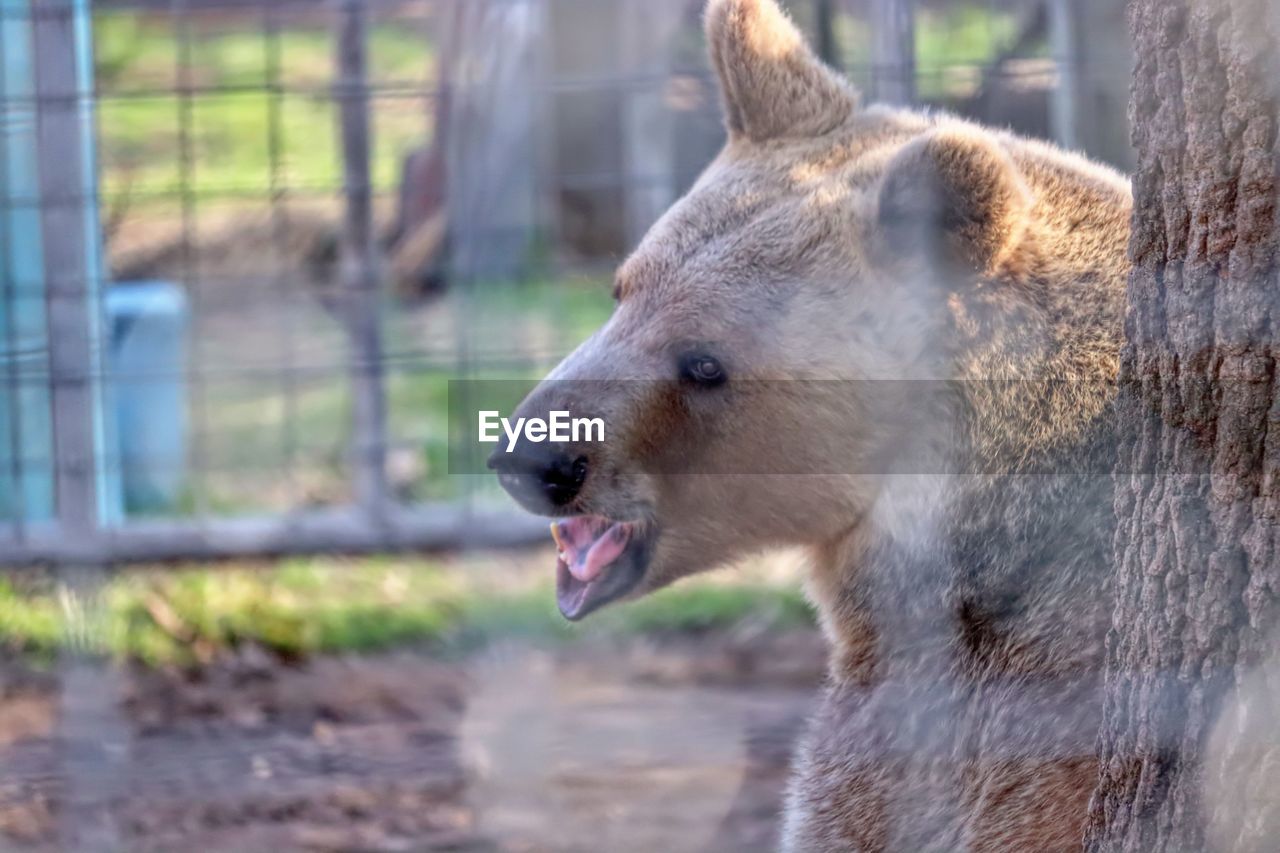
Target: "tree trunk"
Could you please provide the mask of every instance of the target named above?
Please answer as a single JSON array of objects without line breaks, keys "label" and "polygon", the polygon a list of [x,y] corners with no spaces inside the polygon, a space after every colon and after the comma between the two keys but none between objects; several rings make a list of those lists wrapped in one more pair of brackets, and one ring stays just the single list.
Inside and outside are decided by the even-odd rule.
[{"label": "tree trunk", "polygon": [[1117,470],[1116,605],[1108,646],[1106,698],[1100,741],[1102,763],[1087,830],[1088,847],[1099,850],[1273,850],[1280,827],[1275,792],[1280,789],[1280,667],[1276,663],[1280,581],[1280,427],[1280,392],[1273,335],[1280,326],[1277,265],[1280,231],[1277,224],[1280,5],[1274,0],[1131,0],[1131,26],[1137,57],[1130,116],[1138,155],[1131,255],[1133,262],[1120,393],[1121,447]]}]

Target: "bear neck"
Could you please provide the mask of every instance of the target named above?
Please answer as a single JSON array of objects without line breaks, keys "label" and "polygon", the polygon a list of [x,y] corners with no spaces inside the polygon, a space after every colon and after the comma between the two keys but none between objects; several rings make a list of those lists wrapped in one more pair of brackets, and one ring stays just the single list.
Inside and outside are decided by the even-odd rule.
[{"label": "bear neck", "polygon": [[[955,444],[935,472],[888,477],[872,513],[841,541],[816,549],[812,586],[833,645],[832,673],[837,681],[869,682],[908,672],[914,677],[1056,676],[1100,667],[1111,604],[1112,466],[1114,457],[1113,382],[1096,382],[1085,401],[1081,386],[1064,383],[958,383],[952,400],[955,429],[946,430]],[[990,434],[997,413],[1038,413],[1043,422],[1027,419],[1020,433]],[[1078,419],[1062,417],[1073,396]]]}]

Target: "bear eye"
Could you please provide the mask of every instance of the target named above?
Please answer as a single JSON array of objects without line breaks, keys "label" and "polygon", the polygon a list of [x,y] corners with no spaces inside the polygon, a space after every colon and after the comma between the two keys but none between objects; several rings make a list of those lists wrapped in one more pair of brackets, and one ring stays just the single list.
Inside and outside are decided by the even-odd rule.
[{"label": "bear eye", "polygon": [[726,372],[720,362],[714,357],[701,353],[694,353],[683,356],[681,360],[681,373],[683,377],[700,385],[711,387],[723,384],[727,378]]}]

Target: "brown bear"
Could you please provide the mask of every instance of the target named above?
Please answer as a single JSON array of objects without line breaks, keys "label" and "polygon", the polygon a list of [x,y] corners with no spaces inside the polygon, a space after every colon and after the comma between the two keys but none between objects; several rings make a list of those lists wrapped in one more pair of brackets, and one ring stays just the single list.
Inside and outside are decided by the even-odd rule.
[{"label": "brown bear", "polygon": [[728,143],[691,190],[660,220],[616,274],[616,312],[524,401],[517,416],[563,410],[604,420],[602,442],[524,442],[491,458],[503,485],[528,508],[556,518],[558,605],[570,620],[766,548],[801,545],[811,554],[807,587],[831,646],[829,685],[796,759],[781,843],[786,850],[1061,850],[1077,848],[1096,771],[1094,745],[1100,710],[1099,677],[1110,610],[1111,412],[1122,331],[1130,193],[1123,177],[1070,152],[947,116],[861,104],[849,84],[819,62],[774,0],[710,0],[705,27],[727,117]]}]

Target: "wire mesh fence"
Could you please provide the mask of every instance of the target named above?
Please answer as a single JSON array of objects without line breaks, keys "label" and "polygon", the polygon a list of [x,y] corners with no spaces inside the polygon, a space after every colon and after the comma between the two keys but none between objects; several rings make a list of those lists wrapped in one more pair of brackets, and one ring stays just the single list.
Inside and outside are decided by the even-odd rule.
[{"label": "wire mesh fence", "polygon": [[[0,782],[0,830],[10,839],[15,815],[57,809],[65,849],[121,849],[123,835],[163,838],[182,794],[211,800],[199,818],[220,828],[217,799],[250,792],[254,814],[328,809],[344,825],[364,806],[312,802],[315,777],[347,780],[353,766],[390,778],[384,798],[436,829],[439,792],[459,789],[444,739],[415,719],[409,747],[370,725],[336,740],[322,727],[267,736],[252,728],[200,739],[185,729],[155,741],[131,737],[120,717],[126,678],[93,660],[103,650],[103,570],[126,563],[518,545],[546,537],[544,523],[516,512],[487,476],[449,469],[449,382],[461,379],[537,379],[610,315],[611,269],[715,156],[724,140],[716,90],[701,40],[701,0],[0,0],[0,567],[53,564],[63,623],[56,745],[3,744],[9,768]],[[788,7],[826,60],[848,74],[867,99],[940,108],[1081,147],[1121,166],[1128,160],[1124,115],[1129,72],[1120,0],[792,0]],[[672,705],[694,748],[664,731],[654,739],[692,753],[721,738],[725,696],[704,696],[706,726],[689,728],[688,707]],[[509,714],[513,692],[545,698],[528,673],[503,672],[491,706]],[[107,812],[129,798],[158,801],[141,826],[123,830]],[[361,674],[341,667],[318,676],[327,708]],[[382,662],[389,678],[417,689],[421,671]],[[169,622],[162,600],[146,618]]]},{"label": "wire mesh fence", "polygon": [[[716,95],[700,40],[701,3],[690,0],[298,0],[128,0],[34,3],[4,0],[2,17],[0,255],[3,259],[4,392],[0,397],[0,561],[90,564],[306,552],[517,544],[541,533],[541,525],[510,511],[483,477],[448,474],[446,417],[450,378],[535,378],[608,315],[609,269],[695,178],[722,143]],[[790,7],[828,61],[846,71],[870,99],[935,106],[1088,147],[1102,158],[1124,163],[1125,48],[1098,36],[1120,3],[796,1]]]}]

